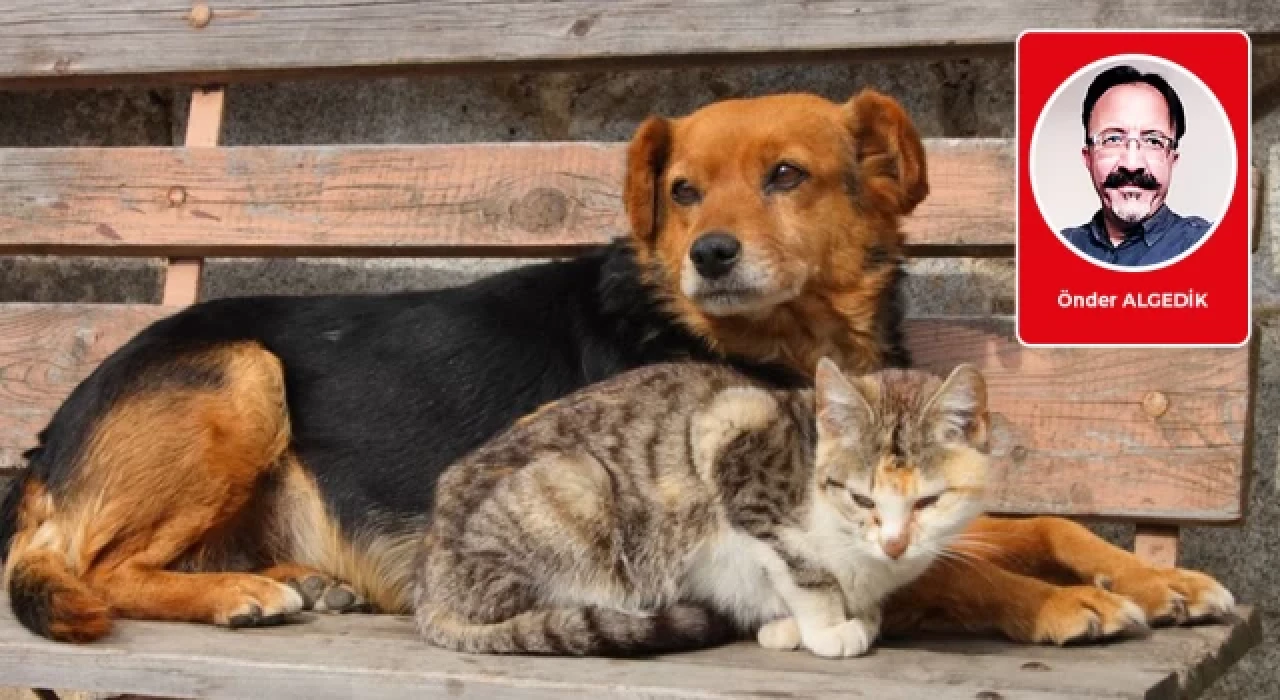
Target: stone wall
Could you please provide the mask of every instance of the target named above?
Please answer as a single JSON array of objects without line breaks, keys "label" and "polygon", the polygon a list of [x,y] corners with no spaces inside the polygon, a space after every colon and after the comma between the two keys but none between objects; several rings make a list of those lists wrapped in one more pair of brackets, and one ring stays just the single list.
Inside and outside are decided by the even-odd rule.
[{"label": "stone wall", "polygon": [[[863,85],[872,85],[902,100],[926,137],[1013,137],[1014,69],[1012,56],[972,60],[881,62],[573,74],[551,73],[252,85],[229,89],[223,136],[226,145],[565,140],[625,140],[648,112],[679,115],[714,99],[800,89],[843,100]],[[1280,395],[1280,319],[1275,314],[1280,287],[1277,231],[1266,231],[1254,263],[1255,317],[1261,329],[1260,379],[1249,521],[1243,528],[1197,528],[1187,532],[1184,565],[1205,569],[1222,578],[1242,600],[1262,607],[1269,640],[1214,689],[1217,700],[1280,697],[1280,644],[1274,631],[1280,611],[1280,509],[1276,503],[1277,417]],[[182,90],[113,90],[46,93],[0,93],[0,146],[167,145],[181,143],[188,100]],[[516,263],[509,260],[212,260],[202,288],[202,298],[262,292],[366,291],[449,285]],[[155,260],[0,258],[0,301],[158,301],[163,272]],[[922,261],[914,264],[909,299],[912,313],[1013,312],[1013,263],[1000,261]],[[1265,168],[1268,149],[1280,135],[1280,49],[1254,51],[1254,164]],[[1133,534],[1126,528],[1098,528],[1110,538],[1126,545]]]}]

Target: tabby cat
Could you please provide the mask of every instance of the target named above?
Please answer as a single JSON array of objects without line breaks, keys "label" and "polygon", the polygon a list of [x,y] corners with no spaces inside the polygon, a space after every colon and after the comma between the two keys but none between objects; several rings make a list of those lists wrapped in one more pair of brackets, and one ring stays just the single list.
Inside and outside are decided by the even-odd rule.
[{"label": "tabby cat", "polygon": [[528,417],[450,468],[438,484],[436,510],[424,540],[415,586],[416,623],[429,644],[465,652],[620,655],[674,651],[711,645],[754,632],[762,646],[779,649],[805,648],[822,657],[847,657],[867,652],[879,632],[881,600],[922,572],[982,509],[988,459],[985,379],[973,366],[960,365],[945,379],[917,370],[888,370],[862,377],[845,376],[830,359],[821,360],[812,390],[771,390],[724,367],[691,363],[652,365],[588,387]]}]

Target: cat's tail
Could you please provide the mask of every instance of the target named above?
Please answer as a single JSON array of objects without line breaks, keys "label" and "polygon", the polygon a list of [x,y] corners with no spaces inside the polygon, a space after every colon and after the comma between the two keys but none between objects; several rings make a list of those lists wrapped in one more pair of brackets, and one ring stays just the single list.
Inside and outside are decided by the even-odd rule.
[{"label": "cat's tail", "polygon": [[729,620],[701,607],[680,605],[643,615],[593,607],[545,609],[527,612],[494,624],[474,624],[441,607],[426,604],[417,610],[417,621],[420,632],[428,643],[451,650],[468,653],[624,656],[683,651],[722,644],[735,638],[737,631]]}]

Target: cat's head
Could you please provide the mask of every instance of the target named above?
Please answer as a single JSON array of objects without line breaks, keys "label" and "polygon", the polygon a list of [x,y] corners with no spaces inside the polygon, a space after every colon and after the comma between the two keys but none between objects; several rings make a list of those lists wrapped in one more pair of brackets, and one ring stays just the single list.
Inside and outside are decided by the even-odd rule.
[{"label": "cat's head", "polygon": [[836,515],[842,531],[855,535],[853,544],[875,558],[908,562],[932,558],[983,510],[989,458],[989,420],[985,377],[972,365],[960,364],[944,379],[924,371],[891,369],[864,376],[847,376],[825,357],[817,366],[815,392],[817,439],[815,479],[820,497]]}]

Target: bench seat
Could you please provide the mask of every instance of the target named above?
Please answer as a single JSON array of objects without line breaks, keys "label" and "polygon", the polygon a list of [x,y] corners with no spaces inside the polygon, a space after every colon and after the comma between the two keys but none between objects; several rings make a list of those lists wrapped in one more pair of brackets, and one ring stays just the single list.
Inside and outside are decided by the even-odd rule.
[{"label": "bench seat", "polygon": [[1234,622],[1158,630],[1146,636],[1099,645],[1061,648],[1010,644],[996,639],[914,638],[908,643],[887,641],[865,657],[827,661],[803,652],[771,652],[749,641],[702,651],[631,660],[464,655],[430,648],[417,638],[411,618],[397,616],[300,614],[298,623],[269,628],[237,630],[173,623],[120,621],[110,637],[89,646],[58,644],[35,637],[16,624],[5,598],[0,606],[0,678],[31,687],[65,686],[91,691],[172,697],[304,699],[539,698],[583,697],[820,699],[871,698],[878,700],[1076,700],[1084,698],[1136,698],[1170,700],[1196,697],[1261,638],[1259,614],[1242,605]]}]

